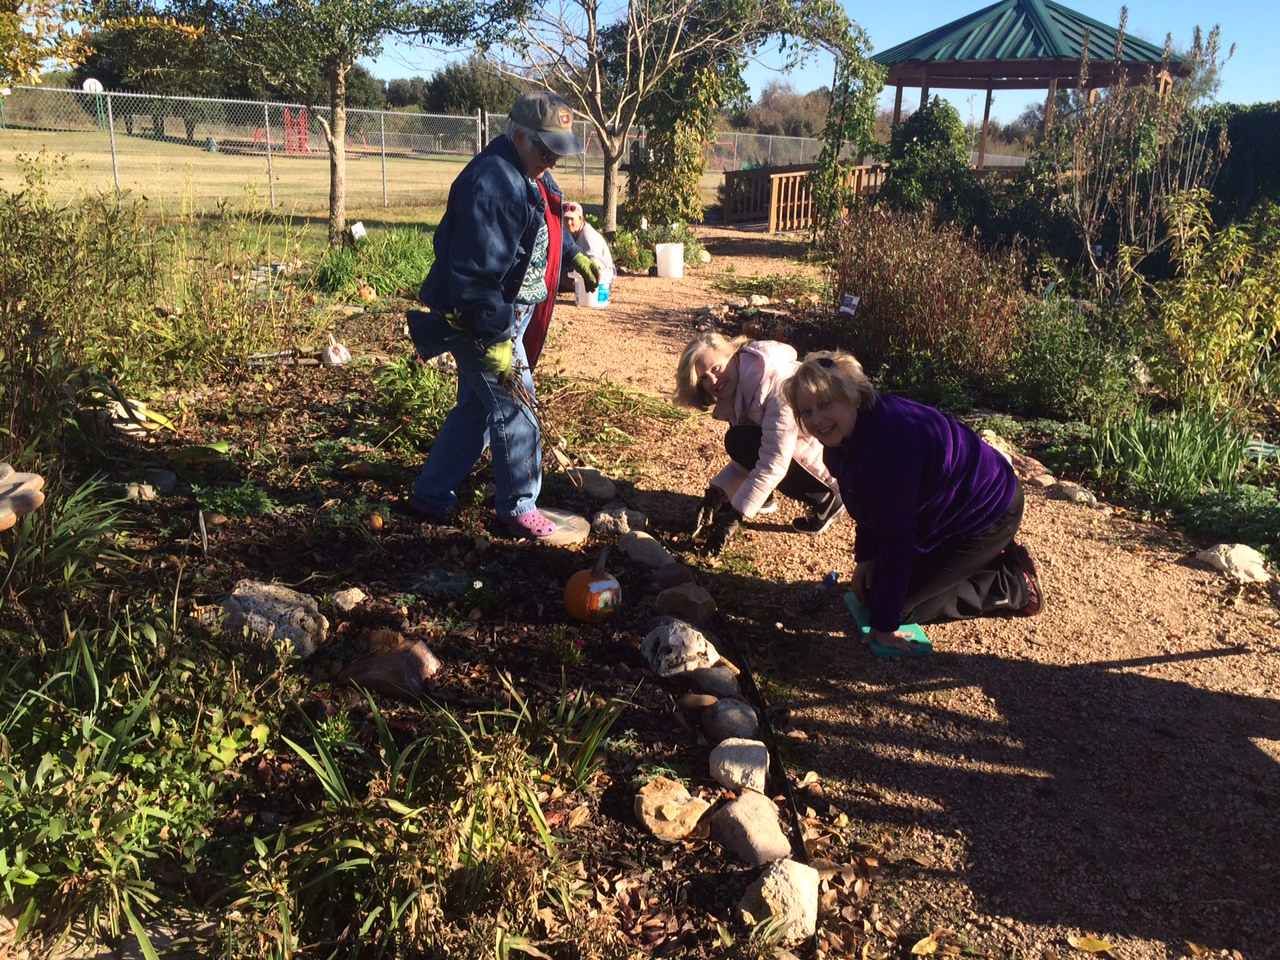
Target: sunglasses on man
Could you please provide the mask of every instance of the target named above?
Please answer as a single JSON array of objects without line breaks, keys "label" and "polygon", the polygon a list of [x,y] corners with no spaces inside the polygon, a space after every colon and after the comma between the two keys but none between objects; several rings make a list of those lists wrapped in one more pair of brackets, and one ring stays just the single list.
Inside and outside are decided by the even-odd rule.
[{"label": "sunglasses on man", "polygon": [[548,166],[552,166],[560,159],[560,155],[548,149],[538,138],[531,136],[530,141],[539,153],[542,163]]}]

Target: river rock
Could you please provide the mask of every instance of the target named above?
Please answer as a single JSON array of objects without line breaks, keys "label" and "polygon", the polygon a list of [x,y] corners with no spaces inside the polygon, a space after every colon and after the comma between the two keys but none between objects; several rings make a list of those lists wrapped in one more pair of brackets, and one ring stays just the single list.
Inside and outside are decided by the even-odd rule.
[{"label": "river rock", "polygon": [[408,641],[402,640],[388,649],[376,651],[352,663],[340,673],[338,679],[387,695],[408,699],[417,699],[422,696],[427,680],[439,671],[441,664],[426,644],[418,640]]},{"label": "river rock", "polygon": [[691,584],[696,583],[696,574],[692,569],[681,563],[673,561],[658,568],[654,571],[650,579],[655,589],[662,591],[685,584]]},{"label": "river rock", "polygon": [[1097,503],[1097,496],[1081,485],[1067,481],[1059,481],[1047,490],[1048,498],[1092,506]]},{"label": "river rock", "polygon": [[717,744],[727,739],[753,739],[759,731],[759,721],[755,711],[750,705],[740,700],[725,697],[704,711],[701,718],[702,728],[710,741]]},{"label": "river rock", "polygon": [[740,697],[742,692],[736,673],[726,665],[717,664],[709,667],[704,667],[691,670],[682,675],[682,679],[687,680],[695,690],[720,698],[727,697]]},{"label": "river rock", "polygon": [[656,599],[655,608],[659,613],[668,614],[693,623],[706,626],[714,618],[717,608],[714,598],[704,589],[696,584],[686,583],[663,590]]},{"label": "river rock", "polygon": [[570,477],[588,498],[601,502],[612,501],[618,492],[615,483],[596,468],[588,467],[572,468],[568,471]]},{"label": "river rock", "polygon": [[620,538],[619,546],[629,558],[651,569],[658,569],[675,560],[656,539],[646,533],[633,530]]},{"label": "river rock", "polygon": [[728,852],[752,867],[791,857],[791,845],[782,828],[777,807],[768,797],[754,791],[747,791],[718,810],[712,817],[710,823],[710,837],[722,845]]}]

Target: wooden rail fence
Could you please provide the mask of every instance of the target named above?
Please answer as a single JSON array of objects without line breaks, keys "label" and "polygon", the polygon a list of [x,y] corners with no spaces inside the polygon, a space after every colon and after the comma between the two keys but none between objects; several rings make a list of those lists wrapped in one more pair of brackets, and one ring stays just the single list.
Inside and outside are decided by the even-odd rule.
[{"label": "wooden rail fence", "polygon": [[[783,167],[765,168],[726,172],[724,190],[724,225],[766,223],[769,233],[807,229],[813,224],[813,203],[808,175],[817,167],[814,163]],[[876,194],[882,186],[886,167],[882,165],[859,165],[845,168],[845,185],[853,190],[855,197]]]}]

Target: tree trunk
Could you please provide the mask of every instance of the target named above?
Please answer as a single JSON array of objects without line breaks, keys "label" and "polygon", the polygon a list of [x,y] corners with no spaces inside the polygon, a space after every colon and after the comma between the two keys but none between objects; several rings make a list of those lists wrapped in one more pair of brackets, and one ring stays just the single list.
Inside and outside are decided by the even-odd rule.
[{"label": "tree trunk", "polygon": [[329,216],[329,244],[331,248],[341,247],[344,241],[345,225],[345,171],[346,89],[346,70],[343,64],[331,64],[329,73],[330,93],[330,112],[329,147],[330,171]]},{"label": "tree trunk", "polygon": [[604,161],[603,190],[604,218],[603,225],[606,236],[612,238],[616,235],[618,198],[620,183],[620,168],[625,146],[625,139],[619,144],[611,138],[601,138],[601,145]]}]

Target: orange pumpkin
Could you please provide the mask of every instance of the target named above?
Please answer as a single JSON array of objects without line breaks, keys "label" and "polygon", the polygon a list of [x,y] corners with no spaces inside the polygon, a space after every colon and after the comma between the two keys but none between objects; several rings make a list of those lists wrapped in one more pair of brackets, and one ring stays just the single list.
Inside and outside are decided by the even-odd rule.
[{"label": "orange pumpkin", "polygon": [[601,622],[614,614],[621,604],[621,588],[617,579],[605,569],[608,547],[602,550],[592,568],[579,571],[571,576],[564,590],[564,602],[566,610],[572,618],[585,622]]}]

